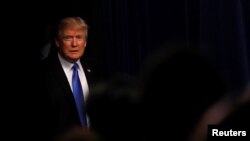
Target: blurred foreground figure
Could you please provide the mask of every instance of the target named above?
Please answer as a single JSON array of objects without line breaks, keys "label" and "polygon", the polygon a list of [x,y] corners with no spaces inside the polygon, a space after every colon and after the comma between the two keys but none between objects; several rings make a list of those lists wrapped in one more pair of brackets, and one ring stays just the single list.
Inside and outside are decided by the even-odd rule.
[{"label": "blurred foreground figure", "polygon": [[99,137],[93,132],[88,129],[76,127],[77,128],[74,128],[70,130],[63,135],[59,138],[58,139],[57,141],[100,141]]},{"label": "blurred foreground figure", "polygon": [[197,123],[205,111],[222,97],[227,92],[223,82],[217,72],[214,66],[201,54],[197,51],[190,48],[186,48],[181,44],[173,44],[165,47],[167,48],[156,53],[151,62],[148,62],[142,78],[144,99],[144,109],[145,125],[144,129],[148,140],[168,140],[174,138],[174,140],[182,141],[186,141],[196,126]]},{"label": "blurred foreground figure", "polygon": [[142,112],[141,107],[141,94],[138,90],[137,81],[130,76],[125,75],[123,76],[117,76],[107,81],[96,84],[92,90],[89,98],[87,101],[87,111],[89,115],[90,121],[90,129],[96,132],[100,137],[104,141],[138,141],[142,140],[142,128],[141,124],[143,119],[141,112]]},{"label": "blurred foreground figure", "polygon": [[227,97],[223,98],[219,101],[213,105],[205,112],[200,120],[197,125],[194,131],[191,135],[189,141],[206,141],[208,136],[207,133],[211,133],[208,130],[208,125],[215,125],[222,128],[224,127],[229,130],[231,129],[235,131],[246,131],[250,129],[249,119],[250,119],[249,113],[250,107],[250,88],[248,85],[246,88],[241,91],[238,92],[238,96],[234,99]]}]

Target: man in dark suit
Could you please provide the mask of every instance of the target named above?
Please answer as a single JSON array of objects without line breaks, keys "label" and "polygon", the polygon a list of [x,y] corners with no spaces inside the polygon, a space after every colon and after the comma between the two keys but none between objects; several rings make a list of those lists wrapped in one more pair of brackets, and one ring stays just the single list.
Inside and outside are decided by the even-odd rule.
[{"label": "man in dark suit", "polygon": [[[76,98],[74,94],[74,81],[72,77],[74,74],[72,67],[76,64],[78,73],[83,94],[82,95],[83,102],[86,101],[87,97],[89,93],[89,85],[92,79],[91,75],[91,71],[85,63],[85,58],[83,59],[82,57],[86,48],[88,32],[88,26],[85,21],[78,17],[67,17],[60,21],[57,28],[57,32],[55,40],[55,44],[58,50],[58,54],[53,57],[48,58],[43,61],[42,62],[39,68],[40,85],[39,93],[41,93],[41,97],[39,100],[42,104],[40,112],[41,117],[38,117],[47,123],[42,122],[41,127],[45,127],[44,132],[49,139],[50,140],[60,136],[64,133],[71,129],[76,127],[80,127],[87,128],[89,124],[86,117],[84,103],[80,110],[76,102],[80,98]],[[84,119],[81,120],[80,114],[83,114]],[[87,125],[83,125],[82,121],[87,123]]]}]

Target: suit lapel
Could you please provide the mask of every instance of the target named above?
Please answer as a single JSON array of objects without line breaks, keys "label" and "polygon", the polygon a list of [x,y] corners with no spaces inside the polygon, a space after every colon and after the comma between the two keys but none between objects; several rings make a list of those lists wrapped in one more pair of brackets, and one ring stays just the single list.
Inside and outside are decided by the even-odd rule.
[{"label": "suit lapel", "polygon": [[54,67],[55,69],[53,71],[54,74],[53,75],[55,76],[56,80],[60,85],[63,90],[64,97],[66,97],[66,101],[67,99],[69,103],[73,105],[75,105],[74,103],[74,99],[72,91],[69,83],[65,74],[58,58],[55,60]]},{"label": "suit lapel", "polygon": [[89,86],[91,84],[93,79],[91,73],[91,69],[85,64],[87,63],[83,63],[85,62],[81,59],[80,61],[84,71],[88,84]]}]

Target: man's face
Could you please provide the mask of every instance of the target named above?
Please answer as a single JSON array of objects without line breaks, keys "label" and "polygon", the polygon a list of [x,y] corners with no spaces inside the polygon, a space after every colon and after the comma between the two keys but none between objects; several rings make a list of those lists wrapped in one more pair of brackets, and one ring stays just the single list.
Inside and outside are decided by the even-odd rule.
[{"label": "man's face", "polygon": [[65,28],[67,29],[64,29],[56,40],[56,44],[59,49],[60,54],[66,59],[69,61],[73,62],[79,60],[77,59],[81,58],[84,52],[86,45],[87,41],[86,40],[86,32],[85,32],[81,29],[69,28]]}]

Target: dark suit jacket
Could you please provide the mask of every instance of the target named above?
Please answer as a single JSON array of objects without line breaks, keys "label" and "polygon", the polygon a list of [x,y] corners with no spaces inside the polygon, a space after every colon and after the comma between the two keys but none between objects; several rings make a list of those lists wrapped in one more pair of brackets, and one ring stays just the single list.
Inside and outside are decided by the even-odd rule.
[{"label": "dark suit jacket", "polygon": [[[40,65],[39,68],[40,88],[39,92],[41,95],[42,99],[39,100],[43,106],[41,110],[42,116],[46,123],[42,125],[45,129],[45,133],[47,134],[49,138],[53,138],[64,133],[66,131],[75,126],[80,126],[80,121],[78,116],[76,107],[71,89],[69,83],[57,56],[43,61]],[[89,86],[95,81],[92,75],[89,67],[82,61],[81,61],[86,77]]]}]

